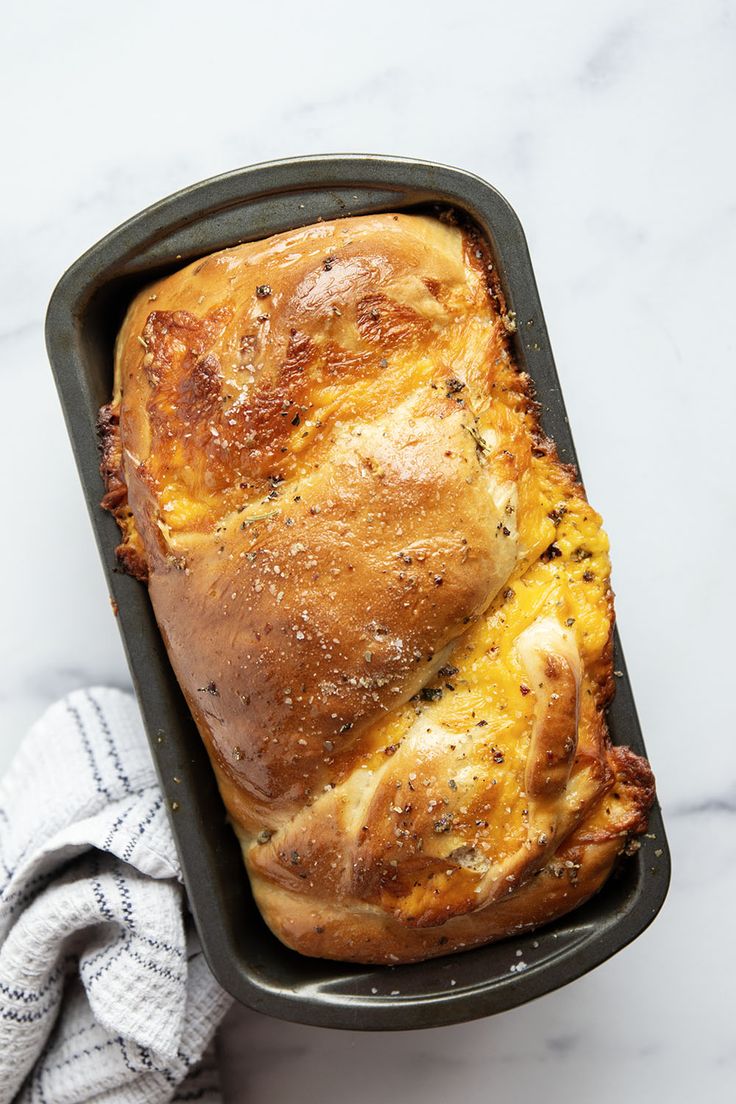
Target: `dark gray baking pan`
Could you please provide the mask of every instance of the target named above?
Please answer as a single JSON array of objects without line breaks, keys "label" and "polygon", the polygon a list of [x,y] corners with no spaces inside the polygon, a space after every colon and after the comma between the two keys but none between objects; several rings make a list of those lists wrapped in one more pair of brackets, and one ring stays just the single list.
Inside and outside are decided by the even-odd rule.
[{"label": "dark gray baking pan", "polygon": [[[236,840],[228,824],[204,748],[168,662],[144,586],[116,570],[117,526],[98,506],[103,494],[95,428],[98,407],[110,398],[113,372],[113,342],[127,306],[141,285],[203,254],[325,218],[438,204],[458,208],[477,223],[489,241],[518,330],[513,340],[517,363],[531,375],[541,404],[543,427],[554,438],[563,461],[577,462],[523,231],[515,212],[494,188],[465,171],[407,159],[346,155],[301,158],[241,169],[195,185],[157,203],[112,232],[80,258],[61,279],[51,299],[46,324],[47,345],[109,587],[160,780],[168,802],[190,903],[207,958],[220,983],[243,1004],[277,1017],[317,1025],[356,1029],[403,1029],[445,1025],[510,1009],[576,979],[624,947],[646,928],[663,904],[669,881],[669,856],[659,808],[652,810],[649,833],[636,855],[622,861],[616,874],[586,906],[534,933],[422,964],[375,968],[310,959],[289,951],[269,933],[253,902]],[[616,643],[617,692],[608,717],[612,739],[646,754],[618,637]]]}]

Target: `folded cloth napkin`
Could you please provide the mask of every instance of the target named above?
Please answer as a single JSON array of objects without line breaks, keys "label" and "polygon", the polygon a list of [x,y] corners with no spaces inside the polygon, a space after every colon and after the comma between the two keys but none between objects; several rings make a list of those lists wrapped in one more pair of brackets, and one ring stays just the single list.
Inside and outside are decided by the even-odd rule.
[{"label": "folded cloth napkin", "polygon": [[117,690],[98,688],[73,693],[50,708],[28,734],[0,786],[0,1104],[10,1101],[69,1104],[86,1101],[138,1104],[191,1100],[212,1104],[220,1099],[211,1039],[231,1001],[210,974],[187,911],[179,866],[162,797],[134,698]]}]

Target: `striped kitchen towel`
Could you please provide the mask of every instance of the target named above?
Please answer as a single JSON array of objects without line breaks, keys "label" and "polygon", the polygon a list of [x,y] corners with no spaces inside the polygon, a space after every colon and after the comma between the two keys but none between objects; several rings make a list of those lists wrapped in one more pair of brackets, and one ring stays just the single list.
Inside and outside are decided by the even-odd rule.
[{"label": "striped kitchen towel", "polygon": [[176,853],[137,706],[132,696],[113,689],[98,688],[75,692],[51,707],[27,735],[0,786],[0,1103],[76,1104],[85,1101],[146,1104],[189,1099],[211,1104],[221,1099],[211,1045],[214,1032],[231,1001],[210,974],[189,917]]}]

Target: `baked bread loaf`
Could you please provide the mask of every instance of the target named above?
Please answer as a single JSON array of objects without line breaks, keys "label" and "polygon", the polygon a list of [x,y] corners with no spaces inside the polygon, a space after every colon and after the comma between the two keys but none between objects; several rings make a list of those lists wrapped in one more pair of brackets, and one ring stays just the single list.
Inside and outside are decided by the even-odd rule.
[{"label": "baked bread loaf", "polygon": [[529,380],[514,365],[507,335],[513,330],[485,243],[475,230],[447,218],[388,213],[324,222],[219,252],[158,281],[138,295],[125,318],[116,347],[114,397],[101,412],[105,500],[122,527],[121,562],[147,584],[169,657],[208,750],[262,916],[282,942],[307,955],[371,963],[410,962],[473,946],[539,925],[576,907],[599,888],[633,837],[645,830],[655,785],[647,762],[609,741],[603,711],[613,692],[608,542],[575,474],[541,432]]}]

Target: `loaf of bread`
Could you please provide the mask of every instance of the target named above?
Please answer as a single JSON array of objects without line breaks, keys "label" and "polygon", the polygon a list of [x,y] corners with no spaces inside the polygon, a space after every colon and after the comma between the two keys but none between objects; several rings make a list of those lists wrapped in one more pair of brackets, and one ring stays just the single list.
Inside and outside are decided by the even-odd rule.
[{"label": "loaf of bread", "polygon": [[619,856],[645,828],[655,789],[648,763],[608,739],[604,710],[612,695],[612,603],[607,537],[576,476],[541,432],[529,379],[513,363],[509,335],[513,328],[483,237],[451,217],[388,213],[324,222],[218,252],[153,283],[134,299],[118,337],[113,401],[101,411],[105,500],[122,527],[121,562],[146,584],[173,668],[206,745],[264,920],[284,943],[307,955],[369,963],[408,962],[467,948],[543,924],[582,903],[603,884]]}]

